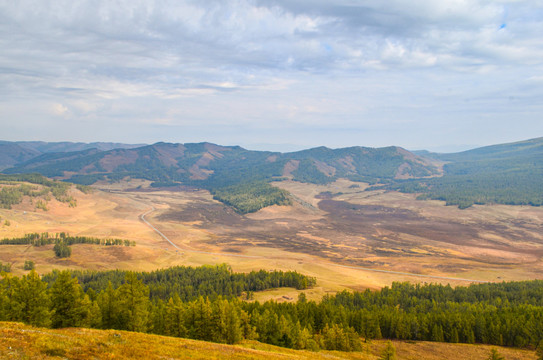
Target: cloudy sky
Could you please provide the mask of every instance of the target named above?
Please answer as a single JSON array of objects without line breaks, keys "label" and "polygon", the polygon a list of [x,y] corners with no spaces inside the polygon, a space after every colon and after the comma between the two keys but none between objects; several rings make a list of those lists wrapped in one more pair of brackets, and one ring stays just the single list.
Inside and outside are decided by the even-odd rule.
[{"label": "cloudy sky", "polygon": [[398,145],[410,149],[449,151],[543,136],[543,0],[266,0],[146,1],[134,0],[54,1],[0,0],[0,140],[107,141],[134,143],[209,141],[225,145],[239,144],[251,149],[290,150],[325,145],[330,147]]}]

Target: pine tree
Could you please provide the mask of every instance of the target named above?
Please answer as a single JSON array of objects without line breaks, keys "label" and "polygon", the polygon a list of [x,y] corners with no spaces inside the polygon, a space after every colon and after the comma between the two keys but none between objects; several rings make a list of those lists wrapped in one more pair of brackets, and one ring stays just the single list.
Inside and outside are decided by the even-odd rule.
[{"label": "pine tree", "polygon": [[391,341],[387,341],[386,346],[382,353],[381,354],[380,360],[395,360],[397,359],[396,354],[396,350],[394,346]]},{"label": "pine tree", "polygon": [[258,334],[256,330],[256,328],[251,322],[252,318],[253,317],[246,312],[247,311],[241,310],[240,313],[240,325],[242,333],[242,338],[249,340],[253,340],[258,339]]},{"label": "pine tree", "polygon": [[106,289],[100,292],[97,302],[101,311],[101,328],[106,329],[121,329],[123,328],[119,318],[120,308],[120,303],[117,289],[114,289],[110,281],[108,281],[108,285]]},{"label": "pine tree", "polygon": [[193,339],[211,341],[213,336],[212,321],[212,309],[208,298],[204,299],[201,295],[197,300],[191,303],[188,307],[185,317],[185,322],[188,332],[188,336]]},{"label": "pine tree", "polygon": [[178,337],[183,337],[187,335],[187,330],[184,324],[185,310],[184,306],[178,294],[176,292],[173,297],[174,298],[170,298],[166,306],[166,310],[164,322],[165,330],[166,335]]},{"label": "pine tree", "polygon": [[488,360],[505,360],[505,358],[499,354],[499,352],[494,348],[492,348],[490,354],[488,358]]},{"label": "pine tree", "polygon": [[52,316],[52,327],[56,328],[73,327],[77,327],[85,325],[89,316],[90,310],[90,301],[84,301],[84,294],[78,282],[77,278],[72,278],[69,271],[61,271],[58,275],[50,290],[51,307],[53,311]]},{"label": "pine tree", "polygon": [[166,335],[166,313],[167,305],[160,299],[156,299],[151,303],[150,310],[150,322],[151,322],[149,330],[150,333],[162,335]]},{"label": "pine tree", "polygon": [[86,294],[83,300],[84,306],[88,306],[89,310],[89,315],[87,319],[87,323],[90,328],[101,328],[102,326],[102,313],[97,301],[92,301],[90,297]]},{"label": "pine tree", "polygon": [[[12,304],[11,298],[12,296],[13,288],[12,284],[14,280],[8,273],[3,273],[0,275],[4,278],[0,282],[0,321],[8,321],[12,320],[13,311],[11,310]],[[0,265],[1,268],[1,262]]]},{"label": "pine tree", "polygon": [[432,329],[432,335],[431,340],[434,341],[439,342],[443,342],[444,340],[444,336],[442,326],[438,324],[434,324],[433,328]]},{"label": "pine tree", "polygon": [[227,302],[227,309],[226,328],[227,330],[226,343],[230,344],[234,344],[239,342],[242,338],[241,320],[240,317],[239,312],[235,304]]},{"label": "pine tree", "polygon": [[458,343],[459,341],[459,337],[458,332],[456,328],[453,328],[451,332],[451,333],[450,337],[449,342],[454,343]]},{"label": "pine tree", "polygon": [[139,332],[145,332],[149,326],[149,309],[150,305],[149,300],[149,289],[137,277],[135,273],[130,272],[125,275],[125,283],[119,287],[118,291],[121,299],[120,302],[120,313],[123,329]]},{"label": "pine tree", "polygon": [[29,274],[13,282],[14,287],[11,296],[11,311],[13,311],[12,318],[16,321],[21,321],[36,326],[45,327],[49,326],[51,319],[51,314],[49,310],[49,297],[47,293],[47,284],[41,280],[35,270],[31,270]]}]

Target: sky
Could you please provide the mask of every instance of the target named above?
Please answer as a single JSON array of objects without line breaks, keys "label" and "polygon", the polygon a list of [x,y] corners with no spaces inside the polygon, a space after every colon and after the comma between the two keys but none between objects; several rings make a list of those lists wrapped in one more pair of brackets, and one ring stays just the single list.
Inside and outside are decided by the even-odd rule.
[{"label": "sky", "polygon": [[144,143],[163,141],[181,143],[207,141],[223,145],[238,145],[257,150],[289,151],[319,146],[335,148],[351,146],[378,147],[396,145],[405,148],[449,152],[543,136],[543,0],[311,0],[208,0],[204,1],[76,0],[0,0],[0,140],[23,140]]}]

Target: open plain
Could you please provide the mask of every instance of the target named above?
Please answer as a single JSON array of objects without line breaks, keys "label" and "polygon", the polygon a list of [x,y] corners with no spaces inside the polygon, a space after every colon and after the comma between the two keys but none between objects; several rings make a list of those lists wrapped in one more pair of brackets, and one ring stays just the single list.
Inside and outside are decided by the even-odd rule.
[{"label": "open plain", "polygon": [[[136,242],[136,247],[110,247],[74,244],[72,256],[67,259],[56,259],[50,246],[38,247],[3,245],[0,254],[0,262],[12,264],[12,272],[21,273],[25,259],[34,261],[39,272],[44,273],[54,269],[120,269],[149,270],[177,265],[193,265],[229,263],[235,271],[249,271],[259,269],[295,270],[318,279],[318,287],[308,291],[308,297],[316,299],[326,293],[346,289],[380,288],[395,281],[432,282],[456,285],[479,281],[521,280],[543,278],[543,232],[543,209],[527,206],[483,205],[461,210],[438,201],[418,201],[415,195],[381,191],[367,191],[365,184],[339,180],[329,185],[314,185],[288,181],[273,183],[293,194],[293,206],[272,206],[249,215],[241,215],[214,199],[207,191],[188,188],[150,188],[148,182],[133,180],[117,183],[96,185],[97,189],[88,195],[72,189],[71,193],[77,200],[77,207],[71,208],[66,204],[50,200],[47,211],[39,210],[24,202],[10,210],[0,209],[0,217],[11,224],[0,226],[0,237],[9,238],[32,232],[67,232],[73,235],[128,239]],[[262,299],[296,299],[296,291],[285,289],[290,295],[284,297],[282,292],[272,291],[259,294]],[[141,220],[143,214],[154,229]],[[168,243],[164,237],[173,242],[177,248]]]}]

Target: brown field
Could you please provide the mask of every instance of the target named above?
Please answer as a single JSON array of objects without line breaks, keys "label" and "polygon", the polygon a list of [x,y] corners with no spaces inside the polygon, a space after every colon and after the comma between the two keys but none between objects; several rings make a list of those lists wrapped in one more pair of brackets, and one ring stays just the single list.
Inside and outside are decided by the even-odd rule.
[{"label": "brown field", "polygon": [[[88,245],[74,245],[70,259],[55,259],[51,246],[36,248],[25,246],[0,246],[0,262],[12,264],[13,273],[20,274],[25,260],[33,260],[39,273],[43,273],[55,268],[149,270],[176,265],[193,265],[229,263],[236,272],[263,269],[295,270],[318,278],[318,287],[309,291],[308,297],[318,299],[325,293],[346,289],[380,288],[395,281],[430,282],[466,284],[471,280],[494,281],[543,278],[543,208],[517,206],[475,206],[463,211],[436,201],[416,201],[414,195],[379,191],[364,192],[365,185],[342,180],[326,186],[311,185],[288,181],[274,184],[291,192],[295,199],[294,205],[287,207],[274,206],[243,216],[213,199],[208,192],[188,188],[168,189],[149,189],[147,181],[134,181],[99,185],[102,189],[87,195],[71,189],[78,205],[75,209],[51,199],[47,211],[37,210],[25,202],[11,210],[0,209],[0,238],[18,236],[31,232],[68,232],[73,235],[120,238],[137,241],[136,247],[103,247]],[[296,290],[258,294],[264,299],[272,298],[283,301],[283,295],[296,300]],[[139,218],[145,212],[147,220],[181,249],[177,250]],[[5,226],[3,220],[10,220],[11,226]]]},{"label": "brown field", "polygon": [[[377,360],[385,345],[385,341],[374,341],[364,345],[363,351],[350,353],[333,351],[313,352],[287,349],[252,341],[245,341],[237,345],[226,345],[192,340],[114,330],[100,330],[76,328],[60,329],[56,330],[32,327],[18,323],[0,322],[0,359],[56,359],[60,358],[77,359],[97,358],[102,359],[354,359]],[[448,359],[481,360],[488,359],[492,346],[420,342],[411,342],[393,341],[399,360],[435,360]],[[507,360],[536,360],[535,351],[495,347]]]}]

